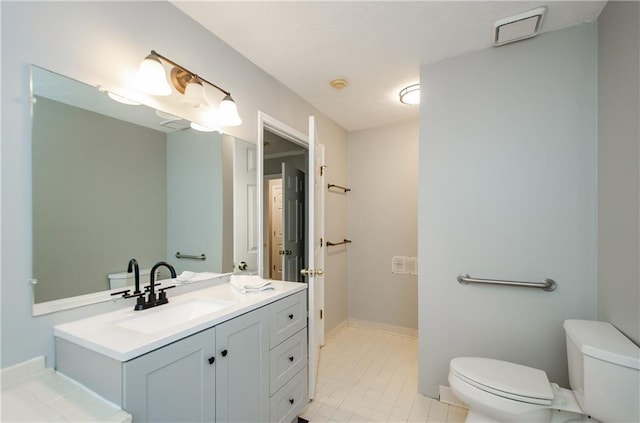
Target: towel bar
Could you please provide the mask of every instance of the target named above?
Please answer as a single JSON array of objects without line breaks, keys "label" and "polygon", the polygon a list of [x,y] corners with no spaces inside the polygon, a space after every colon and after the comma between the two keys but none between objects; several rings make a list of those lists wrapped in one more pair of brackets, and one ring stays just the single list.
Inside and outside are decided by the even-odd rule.
[{"label": "towel bar", "polygon": [[471,278],[468,274],[462,273],[458,275],[457,279],[459,283],[465,285],[471,283],[475,283],[500,285],[516,286],[534,288],[539,288],[548,292],[554,291],[557,287],[557,283],[552,279],[544,279],[543,282],[531,282],[515,281],[503,280],[485,279]]}]

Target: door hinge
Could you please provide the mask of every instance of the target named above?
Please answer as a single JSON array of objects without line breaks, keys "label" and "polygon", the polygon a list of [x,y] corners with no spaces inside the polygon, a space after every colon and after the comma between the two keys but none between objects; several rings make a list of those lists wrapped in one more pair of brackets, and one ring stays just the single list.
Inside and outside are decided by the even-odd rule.
[{"label": "door hinge", "polygon": [[320,247],[323,247],[323,239],[321,236],[320,241]]},{"label": "door hinge", "polygon": [[320,319],[323,319],[323,311],[324,310],[320,309]]},{"label": "door hinge", "polygon": [[328,166],[324,165],[321,165],[320,168],[320,176],[323,176],[324,174],[324,169]]}]

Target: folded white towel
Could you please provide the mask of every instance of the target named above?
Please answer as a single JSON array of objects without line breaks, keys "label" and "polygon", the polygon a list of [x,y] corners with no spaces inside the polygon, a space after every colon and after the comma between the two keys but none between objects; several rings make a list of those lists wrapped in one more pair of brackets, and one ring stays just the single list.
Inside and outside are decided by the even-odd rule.
[{"label": "folded white towel", "polygon": [[230,275],[230,284],[236,289],[242,293],[245,294],[253,292],[259,292],[269,290],[273,290],[274,288],[271,281],[265,280],[256,275]]},{"label": "folded white towel", "polygon": [[174,279],[179,283],[187,283],[201,281],[214,278],[220,274],[209,272],[198,272],[184,271]]}]

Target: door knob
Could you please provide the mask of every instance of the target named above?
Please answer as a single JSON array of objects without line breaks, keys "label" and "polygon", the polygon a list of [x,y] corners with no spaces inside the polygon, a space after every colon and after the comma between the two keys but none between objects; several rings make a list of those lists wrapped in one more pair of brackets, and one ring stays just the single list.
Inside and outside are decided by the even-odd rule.
[{"label": "door knob", "polygon": [[322,276],[324,273],[322,269],[318,269],[315,271],[315,275],[318,276]]},{"label": "door knob", "polygon": [[313,273],[313,271],[309,269],[304,268],[300,270],[301,275],[305,275],[304,276],[308,275],[312,275]]}]

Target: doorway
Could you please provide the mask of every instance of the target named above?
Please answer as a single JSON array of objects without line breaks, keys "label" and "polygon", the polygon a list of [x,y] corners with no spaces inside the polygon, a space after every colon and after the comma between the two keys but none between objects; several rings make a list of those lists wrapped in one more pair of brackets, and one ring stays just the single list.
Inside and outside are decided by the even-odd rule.
[{"label": "doorway", "polygon": [[306,178],[308,163],[308,149],[266,128],[263,131],[263,148],[264,206],[263,215],[265,219],[264,232],[263,273],[271,279],[296,282],[304,282],[304,276],[300,273],[306,264],[306,236],[308,224]]}]

